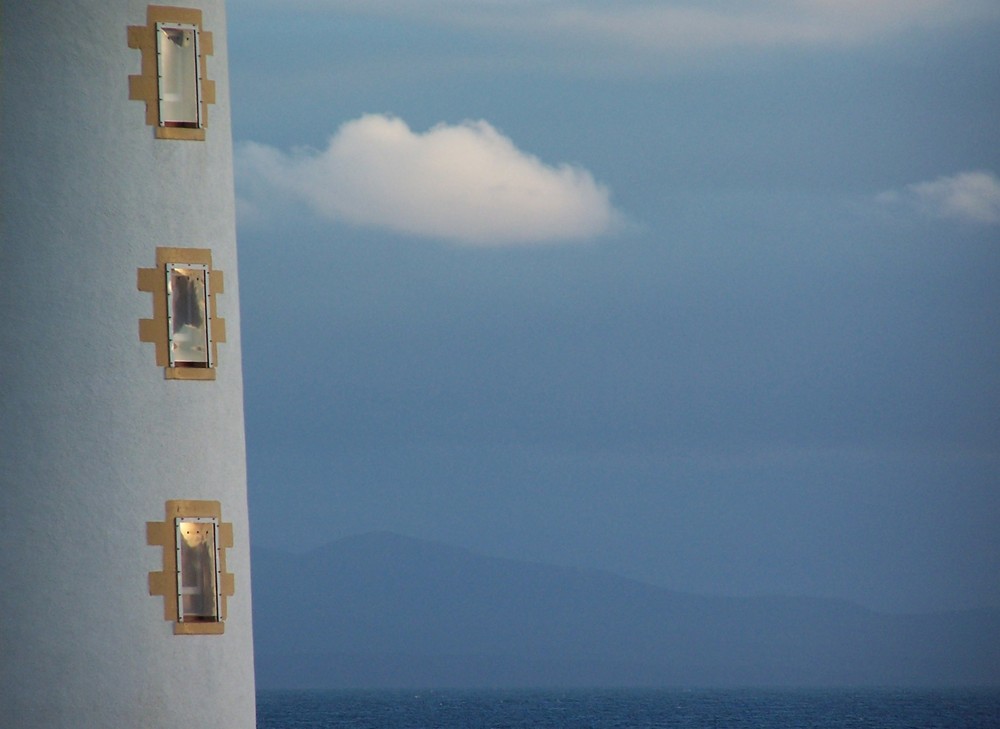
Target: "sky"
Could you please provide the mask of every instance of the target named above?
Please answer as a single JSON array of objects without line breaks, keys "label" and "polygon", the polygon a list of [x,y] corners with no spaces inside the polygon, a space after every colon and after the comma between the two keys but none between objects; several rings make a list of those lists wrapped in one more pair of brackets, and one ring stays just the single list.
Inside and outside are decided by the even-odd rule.
[{"label": "sky", "polygon": [[1000,4],[976,0],[661,0],[229,0],[227,11],[237,202],[251,533],[255,545],[300,552],[355,533],[390,531],[499,556],[614,572],[676,590],[717,595],[805,595],[841,598],[878,610],[906,612],[1000,605]]}]

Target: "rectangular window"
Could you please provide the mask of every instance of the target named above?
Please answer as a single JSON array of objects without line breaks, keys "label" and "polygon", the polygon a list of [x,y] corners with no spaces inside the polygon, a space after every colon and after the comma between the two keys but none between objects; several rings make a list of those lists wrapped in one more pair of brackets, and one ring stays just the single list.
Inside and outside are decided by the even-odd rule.
[{"label": "rectangular window", "polygon": [[202,127],[201,97],[200,54],[197,25],[157,23],[156,30],[159,118],[160,126],[198,128]]},{"label": "rectangular window", "polygon": [[166,268],[169,367],[211,367],[211,318],[209,314],[208,302],[211,295],[208,265],[201,264],[179,264],[167,263]]},{"label": "rectangular window", "polygon": [[178,622],[218,622],[220,618],[220,571],[218,520],[211,517],[179,517],[175,519],[176,533],[176,546]]}]

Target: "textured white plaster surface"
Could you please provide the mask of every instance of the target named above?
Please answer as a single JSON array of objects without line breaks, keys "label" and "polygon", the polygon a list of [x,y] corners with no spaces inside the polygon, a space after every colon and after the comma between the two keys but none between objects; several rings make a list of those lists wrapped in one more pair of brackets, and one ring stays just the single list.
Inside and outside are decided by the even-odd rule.
[{"label": "textured white plaster surface", "polygon": [[[0,727],[253,727],[255,720],[238,291],[224,11],[218,0],[177,3],[200,8],[216,43],[207,74],[217,82],[217,103],[210,107],[206,142],[157,140],[145,120],[144,103],[128,99],[128,75],[140,73],[140,52],[127,46],[127,25],[146,25],[146,3],[123,0],[14,0],[0,8],[0,488]],[[224,636],[175,636],[163,615],[163,598],[148,595],[147,573],[161,568],[161,548],[146,545],[145,522],[162,520],[166,499],[217,499],[236,536],[227,558],[236,582]],[[210,247],[215,268],[225,273],[225,294],[218,296],[218,315],[226,320],[228,341],[220,345],[217,381],[166,381],[151,344],[139,342],[138,320],[152,316],[152,295],[136,290],[136,269],[154,267],[156,246]]]}]

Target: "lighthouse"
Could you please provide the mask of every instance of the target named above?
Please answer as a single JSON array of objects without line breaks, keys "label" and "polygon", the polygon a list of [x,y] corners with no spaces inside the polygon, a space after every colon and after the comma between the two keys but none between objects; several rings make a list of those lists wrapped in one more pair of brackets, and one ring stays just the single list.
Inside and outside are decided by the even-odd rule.
[{"label": "lighthouse", "polygon": [[13,0],[0,6],[0,727],[204,727],[245,729],[255,725],[250,572],[236,245],[224,7],[221,0],[189,0],[178,5],[119,0]]}]

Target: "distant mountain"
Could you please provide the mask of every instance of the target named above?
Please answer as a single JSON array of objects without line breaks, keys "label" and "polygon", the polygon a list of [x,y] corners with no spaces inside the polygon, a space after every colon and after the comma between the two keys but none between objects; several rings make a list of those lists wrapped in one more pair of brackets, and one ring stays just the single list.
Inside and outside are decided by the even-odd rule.
[{"label": "distant mountain", "polygon": [[598,571],[585,571],[478,555],[461,549],[387,533],[373,533],[340,540],[301,556],[256,549],[252,559],[257,685],[262,688],[437,687],[973,685],[1000,685],[1000,610],[987,610],[900,616],[876,613],[843,601],[801,598],[724,598],[683,594]]}]

